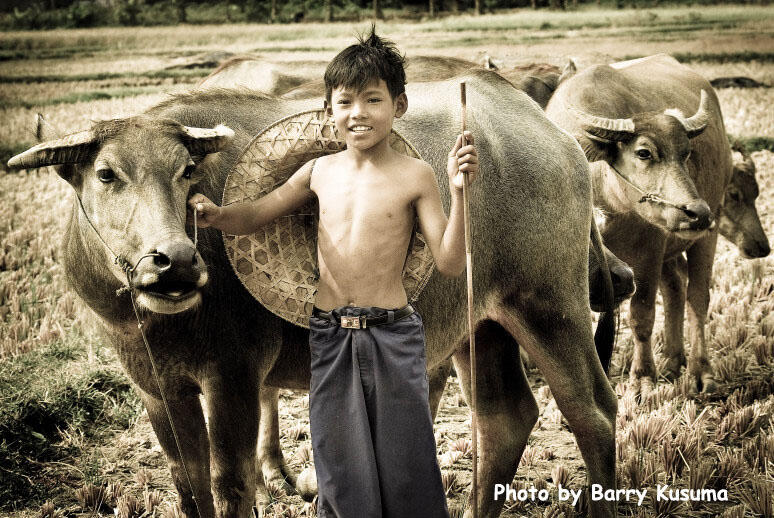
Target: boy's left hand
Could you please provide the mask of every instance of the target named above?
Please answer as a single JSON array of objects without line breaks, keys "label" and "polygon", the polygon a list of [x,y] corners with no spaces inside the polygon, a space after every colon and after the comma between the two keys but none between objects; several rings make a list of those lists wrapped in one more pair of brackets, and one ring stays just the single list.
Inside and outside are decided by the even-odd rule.
[{"label": "boy's left hand", "polygon": [[471,132],[465,130],[464,134],[459,135],[453,147],[448,156],[447,172],[450,179],[450,183],[456,188],[462,190],[464,179],[464,173],[467,173],[469,186],[474,181],[479,171],[478,156],[474,144],[473,136]]}]

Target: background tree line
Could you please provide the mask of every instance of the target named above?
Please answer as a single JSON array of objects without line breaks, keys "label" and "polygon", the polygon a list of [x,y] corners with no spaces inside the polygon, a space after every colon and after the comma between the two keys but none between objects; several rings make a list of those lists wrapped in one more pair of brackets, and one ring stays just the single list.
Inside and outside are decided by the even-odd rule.
[{"label": "background tree line", "polygon": [[[267,23],[286,23],[310,21],[357,20],[364,18],[404,17],[409,18],[435,17],[447,14],[466,13],[479,14],[503,9],[524,7],[561,9],[577,7],[578,3],[612,4],[619,8],[629,5],[656,7],[661,0],[238,0],[214,2],[210,0],[0,0],[0,29],[9,30],[67,28],[119,25],[127,26],[159,25],[254,22]],[[692,3],[729,3],[722,0],[696,0]]]}]

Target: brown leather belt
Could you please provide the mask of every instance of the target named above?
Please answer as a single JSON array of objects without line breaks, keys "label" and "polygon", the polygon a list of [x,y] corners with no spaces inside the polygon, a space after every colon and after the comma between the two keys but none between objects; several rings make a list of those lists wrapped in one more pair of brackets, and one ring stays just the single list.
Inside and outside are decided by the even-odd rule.
[{"label": "brown leather belt", "polygon": [[313,308],[312,316],[329,320],[339,325],[343,328],[352,329],[363,329],[370,327],[391,323],[402,319],[414,313],[414,309],[409,303],[402,308],[395,310],[385,310],[384,314],[375,316],[363,315],[345,315],[339,316],[333,312],[325,312],[316,307]]}]

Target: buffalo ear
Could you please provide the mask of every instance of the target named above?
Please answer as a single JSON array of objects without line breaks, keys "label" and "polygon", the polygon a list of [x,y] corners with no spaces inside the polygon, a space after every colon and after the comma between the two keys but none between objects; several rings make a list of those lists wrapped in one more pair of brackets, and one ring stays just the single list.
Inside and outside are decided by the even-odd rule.
[{"label": "buffalo ear", "polygon": [[561,84],[564,81],[577,74],[577,65],[573,58],[569,58],[568,62],[564,66],[558,79],[557,84]]},{"label": "buffalo ear", "polygon": [[209,154],[220,151],[235,135],[233,130],[223,125],[219,125],[214,128],[199,128],[182,126],[182,133],[183,143],[192,157],[197,157],[200,159]]},{"label": "buffalo ear", "polygon": [[615,141],[608,141],[590,137],[584,133],[582,137],[577,139],[589,163],[600,161],[612,162],[617,155],[618,151]]},{"label": "buffalo ear", "polygon": [[11,158],[7,165],[9,169],[30,169],[56,165],[62,165],[67,167],[57,168],[57,172],[64,178],[69,181],[68,175],[63,172],[73,170],[72,165],[83,162],[88,161],[97,143],[95,135],[90,131],[82,131],[53,140],[41,143]]}]

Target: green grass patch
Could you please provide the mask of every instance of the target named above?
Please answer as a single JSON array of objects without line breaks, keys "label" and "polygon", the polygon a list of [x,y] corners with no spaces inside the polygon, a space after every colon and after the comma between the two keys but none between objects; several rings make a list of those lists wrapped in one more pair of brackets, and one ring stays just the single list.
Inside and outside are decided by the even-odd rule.
[{"label": "green grass patch", "polygon": [[770,63],[774,62],[774,52],[740,51],[742,52],[701,53],[681,53],[679,52],[671,54],[679,61],[684,62],[705,62],[720,63],[743,62],[756,61],[766,63]]},{"label": "green grass patch", "polygon": [[280,47],[268,46],[266,47],[259,47],[252,50],[251,52],[257,53],[280,52],[304,52],[327,51],[334,51],[341,50],[337,47],[329,47],[323,46],[313,47],[307,46],[285,47]]},{"label": "green grass patch", "polygon": [[96,81],[120,79],[147,78],[157,79],[176,78],[198,78],[207,76],[213,69],[207,68],[193,68],[191,69],[179,69],[159,70],[143,72],[101,73],[85,74],[63,75],[35,75],[13,76],[0,76],[0,84],[25,83],[75,82],[88,81]]},{"label": "green grass patch", "polygon": [[19,107],[29,109],[37,107],[64,104],[72,104],[82,102],[88,102],[138,96],[147,94],[156,93],[163,90],[161,87],[152,87],[148,88],[129,88],[113,89],[71,93],[58,97],[33,100],[29,101],[16,99],[12,100],[0,100],[0,109],[17,108]]},{"label": "green grass patch", "polygon": [[25,151],[36,144],[28,142],[19,142],[9,143],[0,141],[0,169],[5,170],[8,160],[14,156]]},{"label": "green grass patch", "polygon": [[[680,62],[697,62],[720,63],[746,62],[755,61],[765,63],[770,63],[774,62],[774,52],[741,51],[740,52],[702,53],[680,52],[674,52],[670,54]],[[617,59],[621,61],[640,58],[645,56],[641,54],[633,54],[631,55],[626,55]]]},{"label": "green grass patch", "polygon": [[749,153],[765,150],[767,151],[774,152],[774,138],[765,136],[743,137],[734,137],[729,135],[729,141],[733,143],[735,141],[739,143]]},{"label": "green grass patch", "polygon": [[69,59],[76,57],[80,58],[92,56],[100,52],[106,52],[110,48],[103,46],[85,47],[43,48],[26,49],[16,49],[10,48],[0,49],[0,61],[19,60]]},{"label": "green grass patch", "polygon": [[42,463],[65,459],[79,452],[77,447],[65,438],[65,431],[80,434],[86,439],[97,438],[117,428],[127,428],[141,411],[141,404],[124,374],[117,368],[107,349],[97,347],[97,353],[88,358],[86,341],[78,334],[72,333],[64,339],[19,356],[5,359],[0,364],[0,481],[0,509],[7,510],[27,507],[46,498],[47,492],[61,490],[61,480],[50,480]]}]

